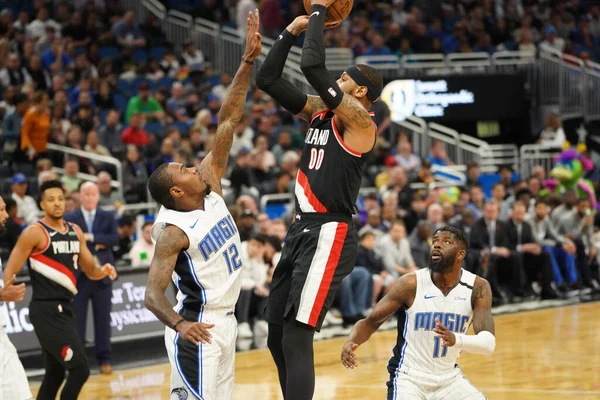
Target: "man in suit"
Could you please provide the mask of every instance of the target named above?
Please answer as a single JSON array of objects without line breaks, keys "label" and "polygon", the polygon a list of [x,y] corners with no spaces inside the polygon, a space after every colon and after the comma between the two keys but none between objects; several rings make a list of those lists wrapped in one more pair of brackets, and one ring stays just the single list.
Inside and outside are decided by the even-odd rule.
[{"label": "man in suit", "polygon": [[[494,297],[494,304],[501,304],[509,297],[516,301],[520,297],[524,297],[524,276],[520,257],[515,248],[511,246],[508,225],[504,222],[498,220],[499,210],[499,204],[494,200],[490,200],[483,207],[483,217],[479,219],[473,224],[470,235],[470,247],[477,250],[484,255],[489,255],[489,260],[483,274],[490,283]],[[501,282],[509,291],[508,295],[500,288]]]},{"label": "man in suit", "polygon": [[514,247],[519,254],[529,283],[539,279],[542,287],[541,293],[541,299],[555,299],[558,297],[552,285],[553,281],[552,265],[549,253],[544,252],[533,233],[532,227],[529,222],[525,221],[527,206],[521,201],[517,201],[513,204],[512,211],[512,217],[508,222],[511,247]]},{"label": "man in suit", "polygon": [[[82,272],[77,275],[77,285],[78,293],[75,297],[74,302],[77,319],[77,331],[85,344],[85,336],[88,304],[91,298],[94,317],[94,331],[96,354],[102,374],[111,374],[110,316],[112,291],[112,282],[108,279],[94,281],[87,278]],[[100,197],[98,186],[91,182],[85,182],[80,188],[81,207],[72,212],[65,214],[65,220],[72,222],[80,226],[84,233],[84,237],[91,252],[101,265],[108,263],[114,263],[114,257],[112,249],[119,241],[116,222],[113,213],[99,209],[98,204]]]}]

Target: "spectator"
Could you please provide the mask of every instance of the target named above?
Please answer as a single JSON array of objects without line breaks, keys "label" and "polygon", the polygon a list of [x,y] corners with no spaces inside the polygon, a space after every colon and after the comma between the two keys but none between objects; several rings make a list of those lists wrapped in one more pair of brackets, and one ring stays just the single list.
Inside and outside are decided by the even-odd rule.
[{"label": "spectator", "polygon": [[269,149],[268,139],[265,135],[261,135],[256,138],[255,147],[252,151],[251,154],[254,160],[255,166],[258,169],[264,172],[270,171],[276,164],[276,160],[273,154]]},{"label": "spectator", "polygon": [[80,165],[78,160],[74,158],[67,158],[64,163],[64,169],[65,175],[61,176],[61,181],[67,189],[67,192],[78,191],[79,187],[82,182],[78,175],[80,171]]},{"label": "spectator", "polygon": [[434,232],[438,229],[444,226],[445,224],[443,220],[443,210],[442,206],[436,203],[428,205],[427,212],[427,221],[429,224],[432,232]]},{"label": "spectator", "polygon": [[[474,212],[476,220],[479,219],[482,215],[485,199],[485,197],[482,186],[477,184],[478,185],[472,185],[469,191],[470,195],[470,202],[467,206]],[[499,196],[499,188],[497,194]],[[500,207],[502,203],[498,203]]]},{"label": "spectator", "polygon": [[412,144],[408,141],[399,141],[398,144],[398,154],[395,156],[399,166],[403,168],[410,176],[416,175],[418,170],[421,165],[421,159],[417,155],[413,153]]},{"label": "spectator", "polygon": [[[490,283],[494,299],[494,304],[502,304],[507,297],[515,299],[524,296],[524,283],[522,279],[523,269],[520,258],[516,252],[512,253],[508,225],[504,222],[498,220],[499,205],[492,199],[484,205],[483,216],[474,223],[470,234],[470,247],[489,254],[489,263],[486,270],[476,272],[486,277]],[[500,284],[510,291],[507,295],[506,290],[501,290]]]},{"label": "spectator", "polygon": [[372,45],[367,48],[363,54],[365,56],[380,56],[391,55],[392,53],[389,47],[385,46],[385,43],[382,35],[378,33],[372,36]]},{"label": "spectator", "polygon": [[164,54],[162,59],[159,64],[160,67],[167,77],[176,78],[179,72],[181,67],[176,57],[172,50],[167,49]]},{"label": "spectator", "polygon": [[20,87],[26,84],[32,83],[33,81],[29,73],[25,67],[21,66],[19,55],[15,53],[10,53],[6,62],[6,66],[0,70],[0,81],[1,89],[4,90],[10,86],[15,86]]},{"label": "spectator", "polygon": [[133,244],[132,237],[136,230],[136,220],[128,215],[122,215],[119,221],[117,229],[119,237],[117,245],[113,246],[113,252],[116,260],[120,260],[129,253],[131,249]]},{"label": "spectator", "polygon": [[[496,182],[492,187],[492,197],[500,206],[500,213],[498,219],[503,221],[507,221],[509,217],[510,211],[510,206],[506,200],[506,191],[505,186],[500,182]],[[478,194],[475,196],[478,197]],[[478,209],[481,210],[481,208]]]},{"label": "spectator", "polygon": [[18,173],[12,176],[11,183],[12,198],[16,203],[18,209],[16,217],[26,225],[30,225],[37,221],[40,210],[36,201],[31,196],[26,195],[28,187],[28,180],[22,173]]},{"label": "spectator", "polygon": [[[397,203],[402,209],[408,208],[411,200],[413,191],[410,187],[406,172],[401,166],[394,166],[389,171],[390,176],[389,183],[387,186],[381,188],[380,193],[385,194],[383,193],[389,192],[397,197]],[[393,157],[394,162],[396,162]]]},{"label": "spectator", "polygon": [[[86,152],[90,152],[98,155],[105,156],[110,156],[110,152],[107,148],[100,144],[99,138],[99,134],[94,130],[88,132],[86,139],[86,143],[84,149]],[[100,168],[102,165],[102,163],[97,161],[92,161],[92,163],[96,168]]]},{"label": "spectator", "polygon": [[550,255],[542,250],[541,246],[534,235],[531,225],[525,220],[527,208],[527,205],[517,200],[513,205],[512,216],[508,222],[511,247],[514,247],[521,258],[528,282],[532,283],[538,281],[538,277],[540,277],[541,290],[540,294],[542,300],[549,299],[554,299],[558,297],[552,286],[553,282],[553,275]]},{"label": "spectator", "polygon": [[45,35],[39,39],[36,43],[35,48],[35,54],[41,58],[45,52],[50,50],[54,41],[57,37],[57,32],[55,27],[51,25],[48,25],[45,31]]},{"label": "spectator", "polygon": [[183,51],[181,57],[181,63],[189,68],[190,71],[204,71],[205,66],[204,65],[205,59],[204,55],[201,50],[195,48],[193,41],[189,40],[184,43]]},{"label": "spectator", "polygon": [[36,90],[46,91],[50,89],[52,84],[52,80],[50,75],[48,71],[43,67],[41,58],[36,55],[31,57],[27,71],[31,77],[32,81],[35,85]]},{"label": "spectator", "polygon": [[222,73],[220,79],[220,83],[212,88],[212,93],[218,97],[221,102],[222,102],[229,91],[231,86],[232,80],[232,76],[227,73]]},{"label": "spectator", "polygon": [[253,335],[250,326],[250,317],[259,309],[261,315],[266,305],[266,299],[269,294],[269,290],[265,286],[268,268],[264,262],[265,245],[267,241],[267,237],[262,235],[256,235],[251,237],[247,241],[243,242],[240,250],[240,254],[243,266],[241,277],[241,289],[240,296],[236,305],[236,315],[238,319],[238,337],[243,338],[251,338]]},{"label": "spectator", "polygon": [[118,191],[112,188],[112,177],[108,172],[102,171],[98,175],[98,180],[97,182],[100,194],[100,198],[99,202],[100,206],[107,207],[112,207],[119,208],[123,204],[123,200]]},{"label": "spectator", "polygon": [[126,145],[135,145],[141,147],[149,145],[152,141],[150,134],[148,132],[141,128],[142,122],[142,114],[137,112],[131,115],[130,122],[130,126],[122,131],[121,138],[122,143]]},{"label": "spectator", "polygon": [[143,38],[147,39],[147,47],[154,47],[169,46],[166,36],[161,27],[161,22],[153,13],[148,13],[145,22],[139,26]]},{"label": "spectator", "polygon": [[70,23],[66,24],[62,29],[62,36],[65,38],[70,39],[72,44],[74,48],[82,47],[86,47],[91,43],[92,32],[88,28],[83,22],[81,13],[77,11],[74,11],[71,16]]},{"label": "spectator", "polygon": [[[80,269],[77,278],[77,284],[78,292],[74,299],[75,310],[77,315],[77,330],[82,341],[86,337],[87,313],[90,299],[92,303],[94,323],[94,341],[97,360],[102,374],[112,374],[111,359],[112,351],[110,341],[111,334],[110,329],[111,315],[112,281],[107,277],[101,280],[90,280]],[[64,215],[65,220],[76,224],[82,229],[88,249],[101,265],[108,263],[114,263],[114,257],[112,249],[118,242],[119,238],[115,217],[111,212],[104,211],[98,207],[100,195],[97,185],[91,182],[85,182],[81,187],[81,195],[82,207]]]},{"label": "spectator", "polygon": [[63,44],[61,38],[55,38],[52,43],[51,48],[44,53],[42,57],[42,63],[49,72],[53,74],[62,74],[71,65],[71,61],[69,57],[63,48]]},{"label": "spectator", "polygon": [[4,143],[11,142],[17,147],[21,136],[21,129],[24,116],[29,107],[29,102],[27,98],[24,94],[18,94],[14,96],[15,110],[7,115],[2,122],[2,134],[1,139]]},{"label": "spectator", "polygon": [[120,122],[120,115],[119,111],[115,109],[110,109],[106,117],[106,121],[105,125],[101,126],[98,131],[100,138],[100,143],[107,148],[113,153],[117,153],[122,147],[121,134],[123,130],[123,126]]},{"label": "spectator", "polygon": [[375,251],[376,245],[376,237],[372,231],[363,231],[359,236],[360,240],[356,262],[356,266],[363,267],[367,269],[372,276],[373,286],[373,292],[372,301],[369,307],[374,307],[382,293],[385,295],[394,282],[393,276],[386,271],[382,261]]},{"label": "spectator", "polygon": [[368,211],[367,216],[366,223],[359,231],[359,236],[362,236],[364,233],[369,232],[373,234],[377,240],[383,237],[385,234],[384,230],[382,230],[386,228],[381,224],[381,210],[378,208],[373,208]]},{"label": "spectator", "polygon": [[558,52],[562,52],[565,48],[565,40],[562,38],[557,36],[557,29],[553,26],[549,25],[546,29],[545,34],[545,40],[540,43],[539,46],[541,50]]},{"label": "spectator", "polygon": [[365,267],[359,266],[355,266],[349,275],[344,278],[341,284],[339,292],[340,294],[340,309],[343,319],[344,325],[352,325],[365,317],[366,310],[371,306],[371,298],[370,293],[373,281],[370,272]]},{"label": "spectator", "polygon": [[451,160],[449,159],[443,142],[439,140],[435,140],[432,144],[429,155],[427,158],[431,163],[433,165],[441,166],[445,166],[453,164]]},{"label": "spectator", "polygon": [[145,163],[141,159],[140,153],[135,145],[130,144],[127,147],[126,159],[123,170],[123,184],[125,191],[125,201],[128,203],[139,203],[145,201],[146,197],[146,187],[148,179],[148,174]]},{"label": "spectator", "polygon": [[162,108],[155,98],[151,94],[149,83],[143,82],[140,86],[138,96],[134,96],[129,100],[126,115],[127,122],[130,122],[132,115],[136,113],[139,113],[145,116],[148,122],[156,122],[164,120],[164,112]]},{"label": "spectator", "polygon": [[33,105],[25,114],[23,118],[21,133],[21,150],[26,151],[30,160],[37,158],[45,158],[49,136],[50,121],[49,106],[49,99],[47,94],[42,92],[36,92],[33,98]]},{"label": "spectator", "polygon": [[431,228],[427,221],[420,221],[412,233],[409,238],[410,250],[416,265],[419,268],[425,268],[429,265],[431,246]]},{"label": "spectator", "polygon": [[418,269],[411,255],[409,242],[406,238],[406,231],[404,223],[399,220],[395,220],[392,224],[389,233],[383,236],[377,245],[376,252],[380,256],[387,271],[395,278]]},{"label": "spectator", "polygon": [[546,117],[545,128],[541,133],[539,138],[538,143],[548,147],[562,148],[566,140],[566,136],[564,131],[562,127],[562,123],[561,119],[559,115],[553,113],[549,113]]},{"label": "spectator", "polygon": [[467,179],[466,186],[469,187],[474,184],[480,184],[480,169],[478,163],[474,161],[470,161],[467,165],[466,177]]},{"label": "spectator", "polygon": [[120,46],[128,48],[143,47],[147,44],[139,28],[136,26],[134,11],[128,9],[123,15],[123,17],[118,21],[114,23],[111,30],[115,39]]},{"label": "spectator", "polygon": [[44,6],[39,8],[37,14],[37,18],[33,21],[27,26],[28,38],[36,40],[43,36],[48,26],[53,26],[58,32],[60,29],[60,25],[55,21],[49,18],[49,11],[47,7]]},{"label": "spectator", "polygon": [[174,114],[177,121],[186,121],[189,119],[187,113],[187,108],[188,102],[187,98],[184,93],[183,85],[179,82],[175,82],[172,86],[171,91],[171,97],[167,100],[167,104]]},{"label": "spectator", "polygon": [[153,222],[145,222],[142,227],[142,235],[134,243],[127,257],[131,260],[131,264],[133,267],[148,266],[153,257],[155,247],[152,241],[151,233],[151,229],[153,225]]},{"label": "spectator", "polygon": [[11,197],[4,196],[3,199],[6,205],[6,211],[8,215],[5,225],[5,232],[0,238],[0,257],[7,260],[12,250],[13,250],[23,228],[22,221],[17,217],[18,211],[18,207],[16,201]]}]

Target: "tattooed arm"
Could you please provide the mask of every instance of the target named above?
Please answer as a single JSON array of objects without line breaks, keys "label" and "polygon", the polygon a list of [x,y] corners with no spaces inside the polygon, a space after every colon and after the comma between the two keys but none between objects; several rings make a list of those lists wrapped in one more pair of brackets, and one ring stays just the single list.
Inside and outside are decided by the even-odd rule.
[{"label": "tattooed arm", "polygon": [[158,319],[166,325],[172,328],[182,318],[171,308],[173,307],[165,295],[165,292],[169,284],[178,257],[181,252],[189,247],[189,241],[185,233],[179,228],[169,224],[162,232],[157,241],[147,280],[144,304]]},{"label": "tattooed arm", "polygon": [[487,280],[476,276],[472,295],[473,313],[473,322],[474,332],[477,334],[483,331],[487,331],[495,335],[495,329],[493,317],[491,312],[492,300],[492,293],[490,285]]},{"label": "tattooed arm", "polygon": [[[259,31],[259,20],[258,11],[249,14],[247,35],[246,42],[246,49],[241,63],[235,75],[229,91],[224,100],[218,115],[218,126],[213,148],[202,163],[201,169],[204,174],[210,171],[215,185],[214,189],[220,193],[220,180],[226,169],[229,155],[233,141],[233,137],[234,131],[244,113],[246,99],[249,88],[253,60],[261,53],[262,45],[262,39]],[[211,168],[202,168],[207,165]]]}]

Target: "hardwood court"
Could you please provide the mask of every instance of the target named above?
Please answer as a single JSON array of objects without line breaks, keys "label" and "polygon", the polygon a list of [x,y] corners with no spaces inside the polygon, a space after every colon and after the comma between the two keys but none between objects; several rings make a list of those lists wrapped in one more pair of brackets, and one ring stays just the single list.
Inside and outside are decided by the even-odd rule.
[{"label": "hardwood court", "polygon": [[[600,399],[600,303],[596,303],[513,314],[495,317],[497,344],[495,353],[490,358],[463,353],[459,361],[462,369],[471,382],[492,400],[535,400]],[[317,379],[315,399],[384,400],[386,393],[385,383],[387,379],[386,365],[396,338],[396,330],[378,333],[359,350],[359,368],[351,371],[344,369],[339,362],[341,346],[346,338],[326,340],[315,344],[315,353]],[[170,366],[163,364],[150,367],[115,372],[109,377],[93,375],[82,392],[81,399],[168,399]],[[238,353],[236,364],[236,384],[234,400],[260,400],[281,399],[274,366],[267,350]]]}]

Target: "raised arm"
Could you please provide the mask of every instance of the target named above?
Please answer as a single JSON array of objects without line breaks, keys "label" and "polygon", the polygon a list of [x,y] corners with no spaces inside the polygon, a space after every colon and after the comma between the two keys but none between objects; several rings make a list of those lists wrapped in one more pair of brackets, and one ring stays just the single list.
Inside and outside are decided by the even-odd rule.
[{"label": "raised arm", "polygon": [[[367,109],[355,98],[351,95],[344,93],[325,66],[325,50],[323,36],[327,8],[334,0],[313,0],[308,26],[302,52],[301,63],[301,69],[307,80],[316,91],[328,109],[333,110],[335,114],[342,122],[346,130],[354,134],[367,134],[374,137],[376,128]],[[365,94],[368,95],[366,87],[361,87]],[[372,141],[368,141],[369,150],[372,146]],[[343,73],[341,80],[345,79],[346,73]]]},{"label": "raised arm", "polygon": [[4,278],[4,282],[6,285],[13,275],[17,275],[27,261],[32,252],[39,248],[45,248],[47,240],[46,235],[42,232],[42,228],[37,224],[33,224],[26,228],[19,237],[16,244],[11,253],[3,274]]},{"label": "raised arm", "polygon": [[302,92],[291,83],[282,77],[283,72],[289,51],[296,41],[297,37],[307,29],[309,18],[306,14],[298,17],[281,33],[268,53],[258,72],[256,79],[256,83],[259,88],[268,94],[284,107],[285,109],[303,119],[309,121],[315,113],[327,108],[324,102],[317,96],[308,95]]},{"label": "raised arm", "polygon": [[409,308],[412,304],[416,291],[416,275],[412,272],[399,278],[394,284],[390,291],[374,308],[370,315],[365,319],[361,320],[355,324],[346,343],[344,344],[341,357],[343,365],[347,368],[353,368],[358,366],[356,357],[354,353],[359,346],[367,341],[387,319],[402,307]]},{"label": "raised arm", "polygon": [[87,277],[92,280],[100,280],[108,276],[112,280],[116,279],[117,275],[115,268],[111,264],[106,264],[101,267],[97,264],[92,254],[89,250],[83,232],[79,226],[75,224],[71,224],[76,231],[80,240],[80,251],[78,263]]},{"label": "raised arm", "polygon": [[473,326],[475,335],[462,334],[462,333],[455,334],[442,325],[442,323],[436,318],[436,327],[433,331],[442,339],[442,345],[450,347],[455,346],[465,351],[473,354],[490,355],[494,352],[496,343],[495,336],[495,329],[493,317],[491,312],[492,298],[492,292],[488,281],[480,277],[476,277],[473,287],[472,298],[471,298],[473,310]]},{"label": "raised arm", "polygon": [[[213,148],[204,160],[202,164],[207,164],[214,175],[215,183],[219,183],[222,176],[226,171],[229,153],[233,142],[233,136],[235,129],[244,113],[244,108],[250,83],[250,77],[253,63],[255,58],[261,53],[262,45],[262,38],[259,32],[259,16],[256,9],[254,14],[249,12],[245,54],[242,56],[242,61],[235,75],[229,91],[224,100],[218,115],[218,126]],[[220,191],[218,184],[217,191]]]}]

